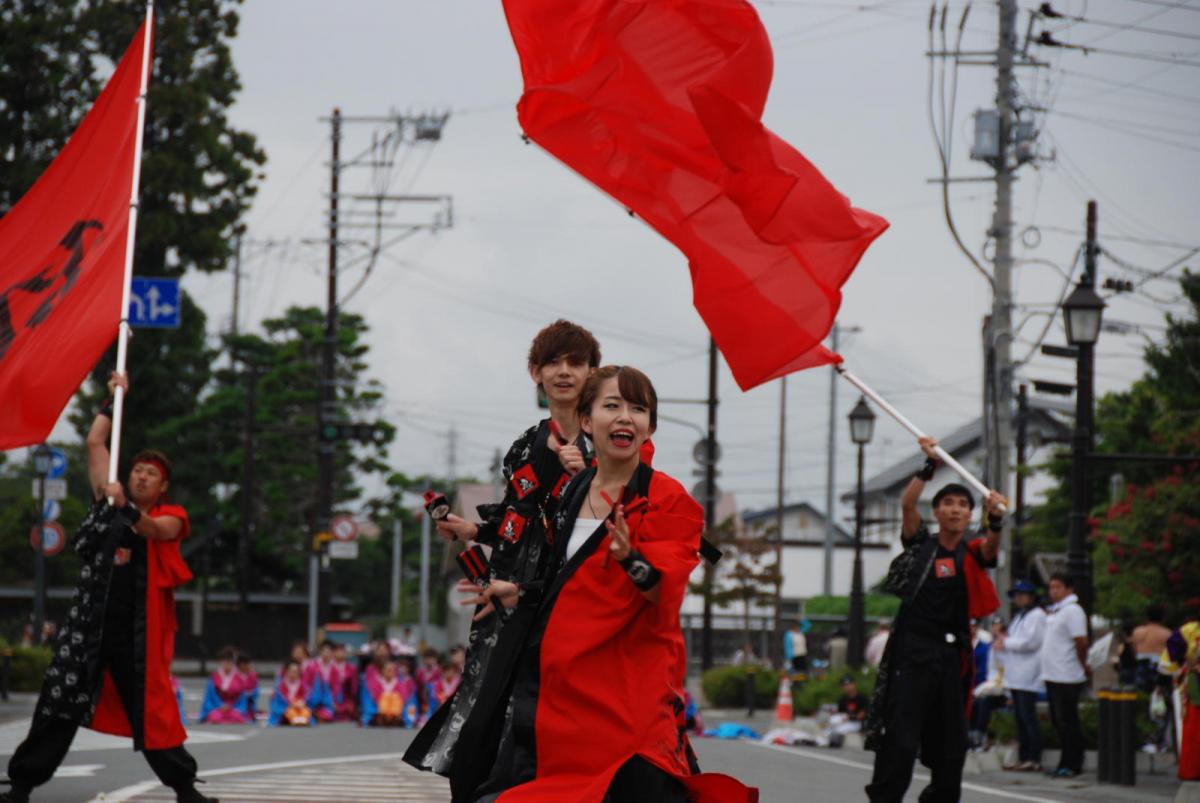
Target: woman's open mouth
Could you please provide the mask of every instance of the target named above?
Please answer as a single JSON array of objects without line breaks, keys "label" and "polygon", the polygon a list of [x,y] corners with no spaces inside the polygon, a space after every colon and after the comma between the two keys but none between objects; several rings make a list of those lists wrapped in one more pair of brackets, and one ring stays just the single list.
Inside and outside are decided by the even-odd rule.
[{"label": "woman's open mouth", "polygon": [[622,448],[626,448],[632,446],[635,440],[634,435],[631,431],[625,430],[615,430],[610,435],[610,441],[615,445]]}]

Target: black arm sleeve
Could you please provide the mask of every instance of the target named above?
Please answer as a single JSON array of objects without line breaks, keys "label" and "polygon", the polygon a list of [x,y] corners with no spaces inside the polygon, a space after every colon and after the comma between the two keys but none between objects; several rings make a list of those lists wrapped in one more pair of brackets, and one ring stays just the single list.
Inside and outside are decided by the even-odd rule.
[{"label": "black arm sleeve", "polygon": [[511,483],[512,476],[519,466],[528,459],[536,439],[538,427],[534,425],[513,442],[502,463],[502,475],[504,483],[504,493],[500,503],[479,505],[477,511],[482,520],[475,540],[480,543],[487,544],[495,549],[499,543],[506,543],[498,538],[499,527],[508,508],[517,502],[517,495]]}]

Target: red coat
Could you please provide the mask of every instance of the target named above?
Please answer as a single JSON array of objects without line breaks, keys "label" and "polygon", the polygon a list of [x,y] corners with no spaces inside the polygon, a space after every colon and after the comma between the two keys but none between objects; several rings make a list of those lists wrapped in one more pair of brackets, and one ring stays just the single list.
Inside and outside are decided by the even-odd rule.
[{"label": "red coat", "polygon": [[[184,524],[177,539],[169,541],[147,539],[145,622],[145,694],[143,704],[143,739],[145,749],[165,749],[181,745],[186,739],[171,681],[170,669],[174,651],[174,639],[177,626],[175,612],[174,589],[193,578],[180,552],[180,543],[190,534],[190,525],[185,508],[172,504],[158,504],[147,512],[150,517],[171,516],[180,518]],[[124,736],[133,736],[133,731],[110,673],[105,669],[102,689],[90,727],[98,731]]]},{"label": "red coat", "polygon": [[[539,689],[535,723],[537,750],[536,779],[502,793],[501,803],[601,803],[617,770],[636,754],[678,778],[696,794],[695,802],[728,803],[757,800],[756,792],[725,776],[693,775],[688,760],[689,746],[678,722],[683,703],[686,656],[679,615],[690,574],[697,564],[704,512],[675,479],[653,471],[646,494],[650,504],[629,518],[632,545],[662,574],[657,602],[650,602],[635,588],[618,562],[609,556],[610,536],[606,536],[563,582],[549,614],[540,651]],[[628,497],[625,504],[632,507],[635,497]]]}]

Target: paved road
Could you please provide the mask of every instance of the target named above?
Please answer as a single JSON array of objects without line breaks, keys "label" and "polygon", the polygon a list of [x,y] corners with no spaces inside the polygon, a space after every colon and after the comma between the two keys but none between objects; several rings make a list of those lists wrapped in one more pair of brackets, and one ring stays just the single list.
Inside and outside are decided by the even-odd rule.
[{"label": "paved road", "polygon": [[[413,731],[361,729],[344,723],[307,729],[267,729],[259,727],[192,726],[188,746],[199,761],[206,791],[228,803],[235,801],[358,801],[374,803],[438,803],[449,799],[443,779],[407,768],[398,759],[413,736]],[[870,755],[858,751],[781,748],[746,742],[697,740],[697,752],[706,770],[730,773],[761,788],[764,802],[793,801],[831,802],[864,800],[861,789],[869,775]],[[173,796],[155,782],[143,759],[128,748],[128,741],[82,731],[61,772],[34,797],[46,803],[78,803],[82,801],[171,801]],[[1014,799],[1031,803],[1087,801],[1094,803],[1171,800],[1174,787],[1161,775],[1156,783],[1131,790],[1096,786],[1092,780],[1068,782],[996,773],[968,778],[962,799],[964,803],[1003,803]],[[0,726],[0,754],[8,754],[23,735],[25,723],[18,721]],[[914,802],[922,784],[918,779],[907,799]]]},{"label": "paved road", "polygon": [[[362,729],[345,723],[306,729],[268,729],[256,726],[189,726],[188,748],[197,758],[207,785],[201,788],[225,802],[348,801],[367,803],[440,803],[449,799],[444,779],[411,769],[398,760],[413,737],[413,731]],[[764,803],[864,801],[863,786],[869,777],[872,754],[854,750],[805,749],[703,739],[694,743],[704,770],[731,774],[761,789]],[[172,801],[173,795],[157,784],[143,758],[132,751],[128,740],[81,730],[63,767],[51,782],[37,791],[34,799],[43,803],[80,803],[84,801]],[[1064,803],[1154,803],[1171,801],[1177,788],[1166,769],[1153,776],[1140,775],[1135,789],[1096,785],[1094,773],[1070,782],[998,772],[967,775],[962,803],[1004,803],[1011,800]],[[26,732],[34,696],[26,694],[0,706],[0,769]],[[200,683],[184,681],[187,709],[199,708]],[[924,784],[920,773],[905,802],[914,801]],[[722,712],[709,715],[713,723],[733,715]]]}]

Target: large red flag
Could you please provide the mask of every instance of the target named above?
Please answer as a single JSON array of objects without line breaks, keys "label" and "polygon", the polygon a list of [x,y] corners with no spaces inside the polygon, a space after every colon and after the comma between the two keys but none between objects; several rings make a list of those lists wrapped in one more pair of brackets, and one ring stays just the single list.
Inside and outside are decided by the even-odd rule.
[{"label": "large red flag", "polygon": [[684,252],[690,262],[695,304],[743,390],[803,368],[841,360],[822,346],[840,305],[840,289],[868,246],[888,225],[884,219],[853,207],[804,156],[764,127],[761,118],[773,72],[769,40],[753,8],[744,0],[503,0],[526,86],[518,108],[520,123],[530,138],[626,206]]},{"label": "large red flag", "polygon": [[118,332],[135,154],[138,97],[140,85],[144,37],[149,35],[144,23],[97,101],[58,156],[21,200],[0,221],[0,450],[41,442],[47,437],[69,399]]}]

